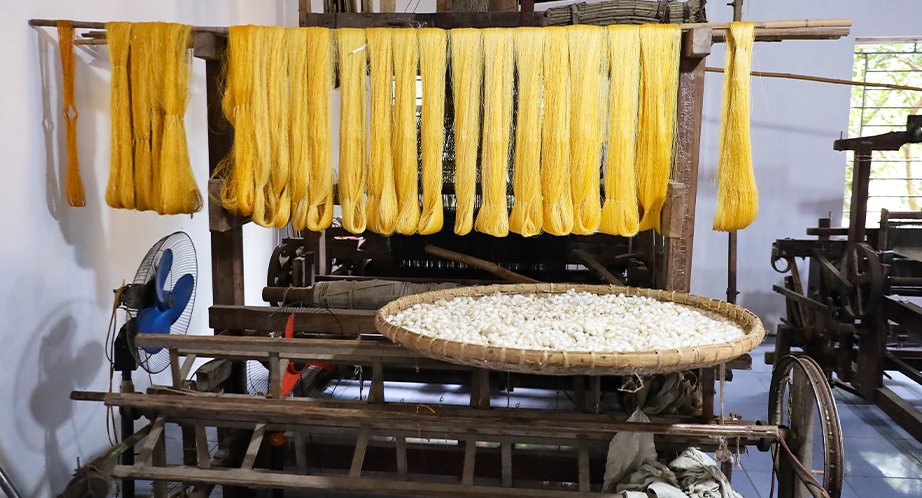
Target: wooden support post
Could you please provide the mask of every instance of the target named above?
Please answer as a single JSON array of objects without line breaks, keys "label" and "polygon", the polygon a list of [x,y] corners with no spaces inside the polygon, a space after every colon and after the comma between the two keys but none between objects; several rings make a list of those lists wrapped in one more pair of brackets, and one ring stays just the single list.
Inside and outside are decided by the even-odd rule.
[{"label": "wooden support post", "polygon": [[[159,437],[154,445],[151,457],[153,467],[166,467],[166,450],[164,437]],[[162,480],[153,482],[153,492],[154,498],[168,498],[168,493],[167,482]]]},{"label": "wooden support post", "polygon": [[512,442],[501,442],[501,475],[502,473],[501,481],[503,487],[512,487]]},{"label": "wooden support post", "polygon": [[596,414],[600,412],[601,396],[601,376],[589,376],[589,397],[590,407],[589,412]]},{"label": "wooden support post", "polygon": [[269,396],[274,399],[279,399],[281,396],[281,380],[282,378],[281,363],[278,353],[269,353],[269,358],[268,363],[270,375],[269,384]]},{"label": "wooden support post", "polygon": [[584,435],[578,435],[577,440],[578,464],[579,487],[579,491],[585,493],[590,492],[590,474],[588,448],[588,438]]},{"label": "wooden support post", "polygon": [[710,423],[714,418],[714,400],[716,392],[715,389],[715,375],[714,368],[699,369],[699,382],[702,395],[702,423]]},{"label": "wooden support post", "polygon": [[403,481],[407,481],[407,455],[406,438],[403,436],[395,436],[396,452],[396,459],[398,475],[398,480]]},{"label": "wooden support post", "polygon": [[465,440],[462,480],[462,484],[468,486],[472,486],[474,479],[474,473],[476,454],[476,437],[472,432]]},{"label": "wooden support post", "polygon": [[383,368],[383,359],[379,356],[377,356],[372,359],[372,378],[368,400],[369,402],[382,404],[385,403],[385,397]]},{"label": "wooden support post", "polygon": [[169,360],[172,382],[173,389],[182,389],[182,384],[181,367],[178,350],[172,347],[169,351]]},{"label": "wooden support post", "polygon": [[155,446],[162,436],[165,422],[164,418],[161,416],[156,418],[152,425],[147,437],[139,453],[134,465],[138,467],[146,465],[151,456]]},{"label": "wooden support post", "polygon": [[255,463],[256,458],[262,442],[265,432],[265,423],[259,423],[254,430],[248,447],[240,469],[252,469]]},{"label": "wooden support post", "polygon": [[351,464],[349,476],[353,478],[357,478],[360,477],[369,438],[371,430],[371,426],[367,424],[363,424],[360,429],[355,450]]},{"label": "wooden support post", "polygon": [[297,469],[299,474],[303,475],[307,475],[307,463],[305,443],[302,433],[296,431],[294,434],[295,456]]},{"label": "wooden support post", "polygon": [[477,369],[476,371],[479,378],[480,387],[479,394],[479,407],[485,409],[490,407],[492,390],[491,390],[489,370],[483,369]]},{"label": "wooden support post", "polygon": [[574,385],[574,397],[576,406],[576,410],[586,412],[588,412],[588,397],[586,391],[586,383],[583,375],[573,377]]},{"label": "wooden support post", "polygon": [[197,425],[194,427],[195,431],[195,436],[197,453],[198,467],[201,468],[206,469],[210,468],[211,457],[208,445],[205,427],[202,425]]}]

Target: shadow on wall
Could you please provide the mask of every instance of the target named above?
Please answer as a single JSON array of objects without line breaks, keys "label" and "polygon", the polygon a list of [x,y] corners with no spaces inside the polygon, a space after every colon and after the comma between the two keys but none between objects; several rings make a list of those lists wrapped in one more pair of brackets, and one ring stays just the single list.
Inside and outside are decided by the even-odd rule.
[{"label": "shadow on wall", "polygon": [[756,314],[760,319],[767,334],[774,334],[782,316],[778,314],[779,306],[783,313],[784,302],[782,297],[769,289],[768,291],[749,291],[741,293],[739,301],[740,305]]},{"label": "shadow on wall", "polygon": [[[80,436],[89,426],[100,422],[99,411],[93,410],[74,411],[74,401],[70,400],[71,391],[91,386],[106,364],[103,342],[95,339],[86,340],[90,335],[80,327],[81,317],[74,316],[74,312],[81,314],[77,306],[90,307],[91,303],[64,303],[54,306],[34,330],[24,331],[31,337],[16,370],[14,407],[20,410],[16,419],[17,433],[24,444],[32,453],[44,454],[44,474],[51,491],[62,490],[69,481],[78,462],[70,460],[75,451],[80,455]],[[25,495],[39,495],[39,489]],[[25,406],[32,417],[26,416]],[[38,438],[40,432],[44,437]]]}]

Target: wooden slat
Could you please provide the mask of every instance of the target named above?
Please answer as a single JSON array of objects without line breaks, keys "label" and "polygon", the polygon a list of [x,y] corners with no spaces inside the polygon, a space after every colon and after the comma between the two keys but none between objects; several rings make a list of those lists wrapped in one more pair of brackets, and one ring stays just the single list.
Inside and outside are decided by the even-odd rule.
[{"label": "wooden slat", "polygon": [[241,466],[242,470],[252,469],[254,464],[265,433],[266,424],[262,423],[259,423],[254,430],[248,447]]},{"label": "wooden slat", "polygon": [[[166,457],[165,438],[161,437],[157,439],[151,455],[152,464],[153,466],[162,468],[166,466]],[[153,485],[153,492],[154,498],[168,498],[168,492],[167,483],[162,481],[155,481]]]},{"label": "wooden slat", "polygon": [[371,425],[366,424],[361,426],[349,474],[351,478],[356,478],[360,477],[363,463],[370,433],[371,431]]},{"label": "wooden slat", "polygon": [[234,329],[241,329],[284,332],[288,317],[291,313],[295,314],[294,331],[299,332],[311,332],[350,335],[376,333],[374,318],[376,310],[356,310],[313,308],[299,308],[280,313],[278,308],[263,306],[226,306],[221,303],[209,308],[209,326],[215,330]]},{"label": "wooden slat", "polygon": [[205,469],[210,468],[211,458],[206,435],[205,426],[201,425],[195,425],[195,431],[196,443],[198,466]]},{"label": "wooden slat", "polygon": [[135,461],[135,466],[142,466],[147,464],[147,462],[150,458],[155,446],[162,435],[165,421],[164,417],[158,416],[153,423],[146,439]]},{"label": "wooden slat", "polygon": [[402,436],[395,437],[396,451],[396,459],[398,476],[398,480],[403,481],[407,481],[407,453],[406,438]]},{"label": "wooden slat", "polygon": [[268,364],[270,376],[269,381],[269,395],[271,398],[278,399],[281,397],[281,378],[281,362],[278,353],[273,352],[269,354]]},{"label": "wooden slat", "polygon": [[214,391],[219,388],[230,375],[232,366],[230,360],[217,359],[209,361],[197,369],[195,373],[195,389],[201,391],[209,392]]},{"label": "wooden slat", "polygon": [[182,389],[182,380],[181,371],[180,356],[176,348],[169,348],[169,359],[172,382],[175,389]]},{"label": "wooden slat", "polygon": [[299,474],[306,475],[308,471],[307,468],[307,460],[305,443],[302,432],[295,431],[294,434],[295,456],[297,469]]},{"label": "wooden slat", "polygon": [[579,435],[577,439],[578,465],[579,485],[579,490],[582,492],[590,492],[589,454],[588,456],[588,438],[584,435]]},{"label": "wooden slat", "polygon": [[465,439],[464,457],[462,479],[462,483],[467,486],[473,485],[475,463],[476,457],[476,437],[473,432]]},{"label": "wooden slat", "polygon": [[512,487],[512,444],[508,442],[501,443],[501,451],[502,455],[501,460],[501,464],[502,468],[501,477],[502,486],[508,488]]},{"label": "wooden slat", "polygon": [[582,264],[586,266],[589,271],[603,282],[608,284],[621,285],[625,285],[622,281],[609,272],[602,264],[583,249],[576,249],[572,251],[574,255]]},{"label": "wooden slat", "polygon": [[384,369],[381,357],[374,357],[372,360],[372,379],[369,394],[368,401],[374,403],[385,403],[384,374]]}]

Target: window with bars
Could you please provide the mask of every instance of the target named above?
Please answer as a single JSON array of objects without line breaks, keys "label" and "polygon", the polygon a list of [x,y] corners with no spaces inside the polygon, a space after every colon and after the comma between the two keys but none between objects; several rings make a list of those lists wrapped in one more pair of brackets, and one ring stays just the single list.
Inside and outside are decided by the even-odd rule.
[{"label": "window with bars", "polygon": [[[922,144],[907,144],[897,151],[876,151],[873,156],[868,198],[868,225],[880,223],[878,214],[882,208],[894,211],[919,211],[922,206]],[[856,39],[853,73],[853,81],[884,83],[922,88],[922,37],[916,38]],[[907,115],[922,113],[922,92],[917,91],[853,86],[850,107],[849,137],[869,136],[905,129]],[[848,152],[843,223],[848,224],[851,196],[853,153]]]}]

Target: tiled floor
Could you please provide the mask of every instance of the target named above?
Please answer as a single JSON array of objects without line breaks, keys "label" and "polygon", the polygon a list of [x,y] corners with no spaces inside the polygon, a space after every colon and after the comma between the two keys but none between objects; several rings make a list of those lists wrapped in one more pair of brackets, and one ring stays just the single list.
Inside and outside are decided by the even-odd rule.
[{"label": "tiled floor", "polygon": [[[869,497],[922,497],[922,446],[891,420],[877,407],[840,389],[835,394],[845,442],[845,483],[842,498]],[[753,369],[749,371],[734,371],[734,379],[725,386],[725,413],[737,413],[747,420],[766,420],[771,368],[763,362],[764,352],[774,349],[772,344],[764,344],[753,352]],[[751,448],[739,457],[740,468],[736,467],[733,474],[733,487],[746,498],[769,498],[772,480],[772,463],[770,454]],[[435,407],[440,403],[467,404],[469,393],[460,386],[404,383],[387,387],[387,400],[428,404]],[[493,394],[492,405],[528,408],[553,407],[572,410],[573,404],[563,389],[556,392],[517,388],[509,398],[503,393]],[[899,375],[885,381],[887,386],[915,405],[922,407],[922,388]],[[326,394],[341,399],[356,399],[367,396],[368,378],[364,389],[360,389],[358,381],[334,383],[327,387]],[[179,458],[181,447],[179,431],[168,432],[168,454]],[[296,496],[316,496],[310,494]]]}]

